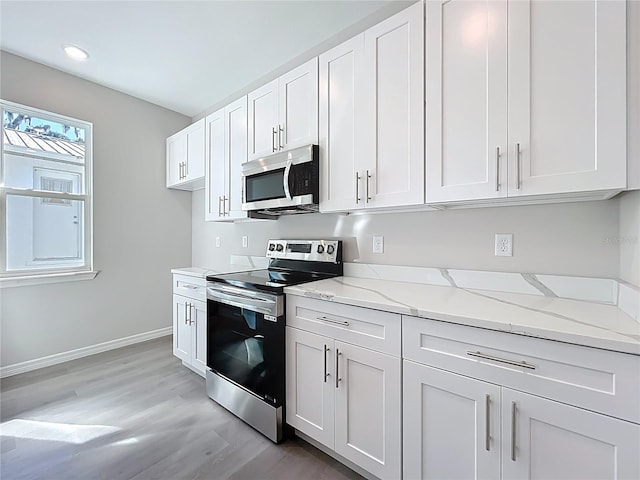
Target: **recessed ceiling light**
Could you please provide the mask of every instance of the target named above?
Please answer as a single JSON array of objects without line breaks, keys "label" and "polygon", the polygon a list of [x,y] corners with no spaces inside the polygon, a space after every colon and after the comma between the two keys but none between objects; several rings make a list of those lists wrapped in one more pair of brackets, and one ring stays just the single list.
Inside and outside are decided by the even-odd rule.
[{"label": "recessed ceiling light", "polygon": [[70,45],[63,45],[63,48],[66,54],[71,58],[78,61],[83,61],[88,59],[89,55],[86,51],[76,46]]}]

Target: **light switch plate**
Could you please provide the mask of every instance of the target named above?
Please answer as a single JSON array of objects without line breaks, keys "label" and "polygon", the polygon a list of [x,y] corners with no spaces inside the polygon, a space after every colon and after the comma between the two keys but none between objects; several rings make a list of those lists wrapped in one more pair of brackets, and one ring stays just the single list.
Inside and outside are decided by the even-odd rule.
[{"label": "light switch plate", "polygon": [[218,249],[221,245],[221,240],[220,236],[216,236],[215,241],[215,245]]}]

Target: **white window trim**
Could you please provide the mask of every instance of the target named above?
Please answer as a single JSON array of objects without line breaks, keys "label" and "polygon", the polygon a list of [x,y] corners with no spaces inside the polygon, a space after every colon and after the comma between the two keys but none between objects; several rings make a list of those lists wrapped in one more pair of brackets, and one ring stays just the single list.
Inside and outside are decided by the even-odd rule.
[{"label": "white window trim", "polygon": [[[93,257],[93,129],[93,123],[0,99],[0,113],[7,110],[30,114],[36,117],[44,117],[71,126],[75,126],[85,130],[85,144],[84,167],[85,184],[83,194],[73,194],[50,192],[45,192],[29,189],[9,188],[4,186],[4,142],[0,139],[0,211],[2,212],[0,224],[0,246],[1,250],[0,261],[0,288],[43,284],[94,279],[99,272],[94,270]],[[37,269],[13,270],[7,273],[6,266],[7,253],[6,235],[7,231],[6,198],[7,194],[19,196],[56,198],[68,200],[82,200],[84,205],[84,253],[85,261],[84,265],[76,267],[64,267],[52,269]],[[13,151],[18,154],[43,158],[49,158],[45,153],[28,149],[11,149],[7,151]],[[49,157],[55,159],[55,155]]]}]

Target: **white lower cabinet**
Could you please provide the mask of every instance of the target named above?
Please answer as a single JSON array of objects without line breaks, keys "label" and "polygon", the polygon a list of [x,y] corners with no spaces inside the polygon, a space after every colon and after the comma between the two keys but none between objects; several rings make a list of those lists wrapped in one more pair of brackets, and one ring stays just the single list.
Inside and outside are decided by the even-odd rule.
[{"label": "white lower cabinet", "polygon": [[[183,364],[203,376],[205,375],[207,358],[207,325],[206,302],[204,295],[205,287],[205,280],[201,278],[191,278],[181,275],[174,275],[173,314],[173,354],[182,360]],[[175,292],[182,293],[186,291],[187,296]]]},{"label": "white lower cabinet", "polygon": [[[353,307],[344,307],[345,311],[338,315],[335,304],[330,306],[331,314],[317,316],[318,322],[333,326],[338,325],[330,322],[343,322],[331,337],[288,326],[286,330],[287,380],[287,399],[286,422],[290,425],[376,477],[398,479],[401,475],[401,362],[400,358],[339,340],[343,329],[346,335],[352,324]],[[297,298],[295,302],[289,302],[287,309],[287,322],[299,312],[308,312],[325,302]],[[355,309],[359,315],[360,325],[367,323],[373,329],[377,319],[372,322],[366,317],[368,309]],[[296,324],[304,326],[305,318],[298,316]],[[309,324],[309,329],[324,328],[323,324],[315,325]],[[398,332],[401,325],[397,322]]]},{"label": "white lower cabinet", "polygon": [[[493,332],[487,333],[481,352],[470,350],[471,355],[466,355],[466,373],[478,376],[473,378],[419,363],[429,359],[443,366],[453,366],[463,361],[455,358],[460,346],[468,350],[462,329],[468,330],[471,337],[483,339],[481,328],[448,326],[442,322],[403,317],[403,354],[412,358],[403,360],[403,479],[485,478],[490,479],[640,479],[640,424],[563,403],[569,396],[559,388],[554,398],[544,398],[508,388],[517,384],[509,376],[520,375],[523,379],[518,388],[527,388],[527,377],[534,386],[536,376],[550,377],[542,365],[552,353],[539,348],[536,362],[522,362],[517,358],[503,358],[513,355],[513,345],[509,345],[509,334]],[[636,372],[635,383],[640,382],[636,357],[619,354],[627,372]],[[573,378],[574,387],[586,382],[589,375],[602,377],[611,366],[602,366],[599,372],[594,370]],[[502,337],[503,357],[482,353]],[[600,356],[599,350],[567,345],[567,349],[580,348],[587,364],[591,355]],[[515,345],[520,341],[540,342],[544,341],[513,336]],[[609,401],[625,406],[625,402],[611,393]],[[494,369],[503,369],[502,381],[496,379]],[[632,417],[636,411],[632,408],[621,411]],[[568,354],[563,368],[575,361]],[[627,387],[634,391],[634,379],[630,378]],[[560,351],[563,345],[547,342]],[[487,377],[500,384],[484,381]]]},{"label": "white lower cabinet", "polygon": [[501,409],[502,425],[502,477],[508,479],[640,479],[640,425],[527,394],[503,388]]},{"label": "white lower cabinet", "polygon": [[403,365],[403,432],[404,462],[403,471],[405,479],[473,479],[498,479],[500,474],[500,387],[495,385],[404,360]]}]

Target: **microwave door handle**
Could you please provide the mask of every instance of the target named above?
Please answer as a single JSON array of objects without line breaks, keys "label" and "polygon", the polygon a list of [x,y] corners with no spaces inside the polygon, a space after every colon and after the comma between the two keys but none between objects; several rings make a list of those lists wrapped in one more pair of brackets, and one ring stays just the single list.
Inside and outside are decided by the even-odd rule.
[{"label": "microwave door handle", "polygon": [[284,169],[283,183],[284,191],[285,195],[288,200],[291,200],[292,198],[289,187],[289,181],[290,173],[292,165],[292,161],[289,159],[286,164],[285,171]]}]

